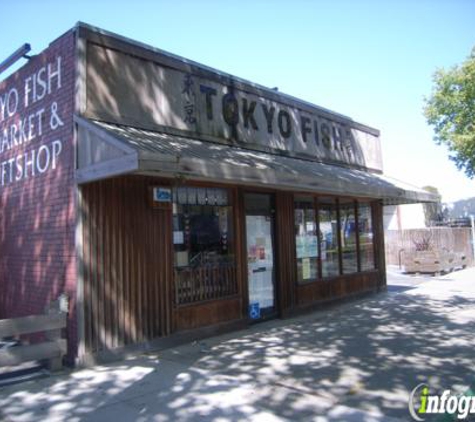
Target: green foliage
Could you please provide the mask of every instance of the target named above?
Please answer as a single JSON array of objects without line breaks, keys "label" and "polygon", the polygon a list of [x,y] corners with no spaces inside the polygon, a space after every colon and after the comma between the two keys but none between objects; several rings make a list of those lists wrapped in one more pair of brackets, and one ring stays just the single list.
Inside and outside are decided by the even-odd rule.
[{"label": "green foliage", "polygon": [[450,154],[450,159],[454,161],[458,169],[464,170],[469,178],[473,178],[475,174],[475,46],[470,55],[463,63],[448,70],[440,69],[436,71],[433,77],[433,91],[431,96],[425,99],[424,113],[428,122],[434,129],[435,135],[434,140],[439,144],[447,144]]}]

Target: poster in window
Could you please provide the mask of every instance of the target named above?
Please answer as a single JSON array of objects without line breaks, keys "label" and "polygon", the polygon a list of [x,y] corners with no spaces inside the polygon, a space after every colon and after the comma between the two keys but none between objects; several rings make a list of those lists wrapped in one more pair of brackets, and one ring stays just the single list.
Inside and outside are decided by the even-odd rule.
[{"label": "poster in window", "polygon": [[259,303],[260,309],[274,306],[273,266],[271,220],[263,216],[250,216],[246,216],[247,236],[249,295],[249,301]]},{"label": "poster in window", "polygon": [[306,237],[304,236],[296,236],[296,252],[297,258],[302,258],[306,257]]},{"label": "poster in window", "polygon": [[307,257],[317,257],[318,255],[318,240],[317,236],[307,236]]},{"label": "poster in window", "polygon": [[176,245],[185,243],[184,242],[184,232],[182,231],[174,231],[173,234],[173,243]]},{"label": "poster in window", "polygon": [[310,279],[310,259],[308,258],[304,258],[302,261],[302,277],[305,281],[306,280]]}]

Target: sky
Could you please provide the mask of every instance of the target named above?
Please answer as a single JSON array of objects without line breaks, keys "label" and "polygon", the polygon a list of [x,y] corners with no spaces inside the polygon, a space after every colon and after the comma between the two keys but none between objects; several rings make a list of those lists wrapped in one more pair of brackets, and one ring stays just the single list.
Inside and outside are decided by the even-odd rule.
[{"label": "sky", "polygon": [[432,129],[427,124],[423,115],[424,97],[431,95],[432,75],[437,68],[449,68],[462,62],[475,45],[475,0],[406,0],[364,1],[352,0],[222,1],[161,0],[109,1],[0,0],[0,61],[26,42],[32,45],[32,54],[38,53],[79,20],[159,48],[268,87],[278,87],[280,91],[348,116],[355,120],[380,130],[385,174],[418,186],[430,185],[439,188],[444,203],[475,196],[475,180],[468,179],[449,159],[446,148],[434,144]]}]

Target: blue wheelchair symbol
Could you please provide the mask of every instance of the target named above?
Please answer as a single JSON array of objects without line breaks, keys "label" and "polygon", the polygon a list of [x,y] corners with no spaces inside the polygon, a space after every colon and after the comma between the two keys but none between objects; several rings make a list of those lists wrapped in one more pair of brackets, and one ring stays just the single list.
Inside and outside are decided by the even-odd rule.
[{"label": "blue wheelchair symbol", "polygon": [[260,311],[260,307],[259,302],[253,302],[255,303],[250,303],[249,308],[249,317],[252,319],[260,319],[261,315]]}]

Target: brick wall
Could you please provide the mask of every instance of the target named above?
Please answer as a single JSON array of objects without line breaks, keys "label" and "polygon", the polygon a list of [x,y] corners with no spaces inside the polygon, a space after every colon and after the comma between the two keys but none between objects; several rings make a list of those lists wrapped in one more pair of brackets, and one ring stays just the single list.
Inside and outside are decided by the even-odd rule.
[{"label": "brick wall", "polygon": [[75,213],[73,125],[75,62],[75,37],[73,31],[69,31],[52,43],[41,53],[35,56],[18,71],[0,84],[0,314],[0,318],[14,317],[43,312],[44,306],[64,291],[71,299],[70,316],[68,326],[69,358],[74,357],[77,345],[75,308],[76,286],[76,258],[74,241]]}]

